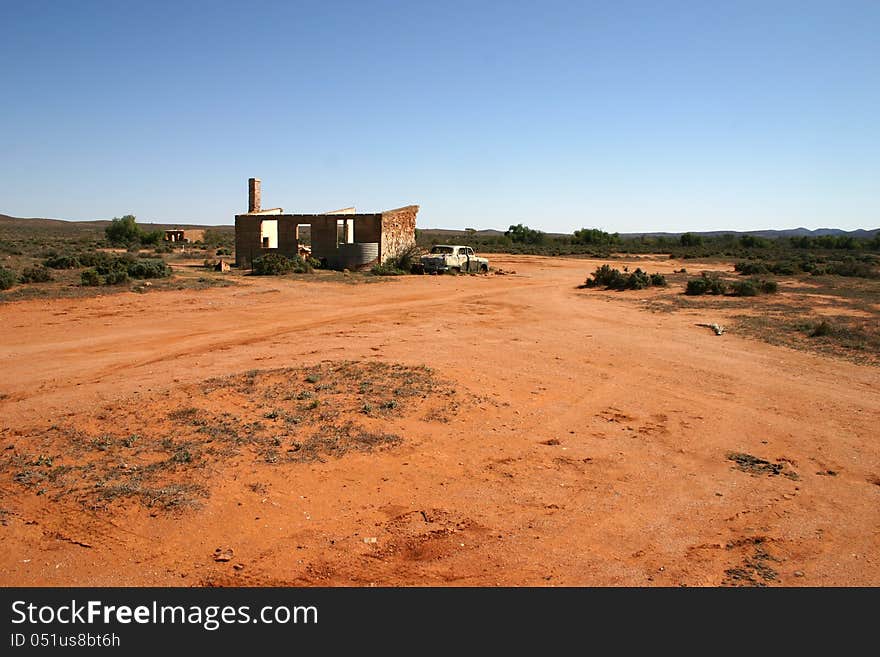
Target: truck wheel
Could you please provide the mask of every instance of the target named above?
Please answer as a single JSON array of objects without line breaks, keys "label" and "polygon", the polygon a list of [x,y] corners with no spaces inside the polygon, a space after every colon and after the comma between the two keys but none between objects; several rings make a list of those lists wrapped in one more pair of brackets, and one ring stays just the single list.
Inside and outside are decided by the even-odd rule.
[{"label": "truck wheel", "polygon": [[488,266],[484,264],[482,266],[481,264],[480,272],[486,274],[484,273],[488,273]]},{"label": "truck wheel", "polygon": [[454,274],[457,274],[455,275],[461,274],[461,268],[459,267],[451,267],[449,271]]}]

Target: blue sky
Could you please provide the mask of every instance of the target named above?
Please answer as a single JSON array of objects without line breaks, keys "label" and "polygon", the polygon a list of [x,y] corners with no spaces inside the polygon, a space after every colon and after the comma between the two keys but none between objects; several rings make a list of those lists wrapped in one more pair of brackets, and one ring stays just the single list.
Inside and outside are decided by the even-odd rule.
[{"label": "blue sky", "polygon": [[224,224],[246,208],[248,176],[263,179],[263,204],[297,212],[323,211],[350,205],[370,212],[418,202],[420,227],[499,228],[522,222],[545,231],[568,231],[585,226],[620,232],[803,227],[875,228],[880,220],[880,2],[801,1],[413,2],[53,2],[0,0],[4,26],[0,49],[0,213],[96,220],[133,213],[142,221]]}]

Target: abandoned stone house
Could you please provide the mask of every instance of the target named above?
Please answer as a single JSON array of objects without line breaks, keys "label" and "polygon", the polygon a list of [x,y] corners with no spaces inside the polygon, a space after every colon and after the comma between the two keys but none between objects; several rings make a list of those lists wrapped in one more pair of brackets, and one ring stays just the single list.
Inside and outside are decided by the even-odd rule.
[{"label": "abandoned stone house", "polygon": [[301,236],[308,230],[312,256],[332,269],[355,269],[386,261],[415,243],[415,229],[418,204],[378,213],[357,213],[353,207],[320,214],[285,214],[282,208],[262,209],[260,180],[252,177],[249,181],[248,213],[235,215],[235,265],[242,268],[251,268],[254,259],[266,253],[277,253],[290,257],[302,253]]},{"label": "abandoned stone house", "polygon": [[165,230],[163,239],[167,242],[178,243],[187,243],[204,242],[205,230],[197,229],[173,229],[171,230]]}]

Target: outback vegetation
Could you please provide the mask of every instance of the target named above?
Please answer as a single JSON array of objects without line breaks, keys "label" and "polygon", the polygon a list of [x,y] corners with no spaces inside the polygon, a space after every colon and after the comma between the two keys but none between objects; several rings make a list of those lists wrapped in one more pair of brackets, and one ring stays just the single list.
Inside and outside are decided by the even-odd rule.
[{"label": "outback vegetation", "polygon": [[173,268],[172,263],[202,254],[232,253],[233,229],[206,229],[203,243],[172,246],[162,241],[164,226],[153,226],[145,230],[131,214],[108,222],[68,222],[48,220],[22,220],[0,217],[0,301],[57,296],[86,296],[128,290],[143,291],[147,289],[140,281],[150,279],[150,289],[200,288],[231,284],[227,278],[193,274],[184,268]]},{"label": "outback vegetation", "polygon": [[880,255],[880,233],[866,238],[833,235],[813,237],[805,236],[768,238],[747,234],[702,235],[695,233],[686,233],[677,236],[665,235],[622,236],[595,228],[582,228],[569,235],[545,233],[518,223],[504,232],[467,229],[463,231],[417,230],[417,243],[424,248],[451,240],[471,247],[478,251],[557,256],[568,255],[607,257],[611,254],[627,255],[636,254],[667,254],[671,257],[685,259],[727,258],[746,259],[753,258],[776,261],[808,261],[812,259],[826,263],[837,260],[862,261],[862,256],[868,256],[867,262],[877,262],[876,256]]},{"label": "outback vegetation", "polygon": [[416,245],[412,245],[394,256],[387,259],[382,263],[376,265],[371,269],[371,273],[378,276],[395,276],[412,273],[414,267],[419,261],[421,249]]},{"label": "outback vegetation", "polygon": [[302,257],[298,256],[290,258],[278,253],[268,253],[254,259],[252,266],[252,275],[261,276],[277,276],[294,273],[300,274],[312,272],[315,267],[315,261],[303,259]]},{"label": "outback vegetation", "polygon": [[625,266],[623,272],[606,264],[599,267],[585,282],[581,287],[586,288],[602,287],[615,290],[636,290],[654,286],[666,287],[668,284],[664,275],[657,273],[649,274],[638,268],[631,272]]},{"label": "outback vegetation", "polygon": [[140,407],[81,413],[63,424],[53,425],[22,447],[0,454],[0,478],[55,500],[72,500],[92,510],[105,509],[115,503],[129,498],[147,507],[169,510],[191,507],[210,494],[212,478],[227,460],[243,455],[265,467],[288,467],[342,457],[351,452],[371,452],[401,445],[407,438],[396,432],[400,417],[449,417],[460,404],[458,393],[427,367],[379,362],[334,361],[307,367],[251,371],[208,380],[178,391],[174,397],[143,400]]}]

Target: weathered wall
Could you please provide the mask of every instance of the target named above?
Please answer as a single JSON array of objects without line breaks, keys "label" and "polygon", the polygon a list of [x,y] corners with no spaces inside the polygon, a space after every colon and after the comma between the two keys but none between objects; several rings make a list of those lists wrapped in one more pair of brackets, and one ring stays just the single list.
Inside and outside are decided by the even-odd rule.
[{"label": "weathered wall", "polygon": [[419,205],[412,205],[381,213],[381,222],[380,261],[385,262],[388,258],[396,256],[405,249],[415,244],[415,236],[416,216],[419,209]]},{"label": "weathered wall", "polygon": [[299,222],[294,218],[288,219],[286,215],[278,215],[278,228],[277,232],[278,242],[278,251],[286,256],[291,257],[298,254],[298,242],[296,232],[296,227]]},{"label": "weathered wall", "polygon": [[260,240],[261,230],[261,223],[264,218],[259,215],[245,215],[235,216],[235,263],[237,267],[246,268],[251,267],[252,260],[262,253]]},{"label": "weathered wall", "polygon": [[370,215],[359,215],[354,224],[354,242],[359,243],[369,243],[373,242],[378,243],[381,241],[381,235],[382,227],[381,214],[374,214]]},{"label": "weathered wall", "polygon": [[310,223],[311,227],[311,240],[312,256],[318,259],[325,258],[330,260],[335,256],[337,248],[337,220],[336,216],[330,215],[325,216],[316,216],[309,221],[303,223]]}]

